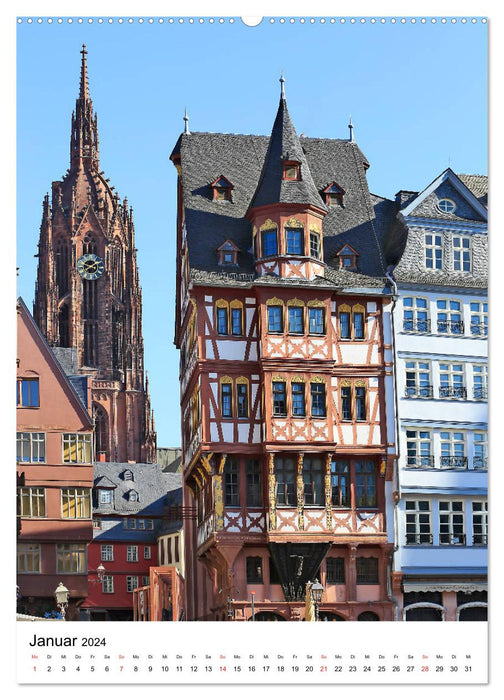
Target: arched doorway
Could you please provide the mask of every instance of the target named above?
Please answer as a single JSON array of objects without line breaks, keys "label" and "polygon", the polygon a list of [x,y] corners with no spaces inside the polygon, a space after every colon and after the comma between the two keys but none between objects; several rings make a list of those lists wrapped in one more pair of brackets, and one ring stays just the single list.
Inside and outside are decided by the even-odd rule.
[{"label": "arched doorway", "polygon": [[488,609],[486,604],[482,602],[481,603],[475,602],[477,603],[470,603],[460,607],[458,610],[458,621],[488,621]]},{"label": "arched doorway", "polygon": [[379,616],[375,613],[371,611],[364,611],[358,616],[357,620],[360,621],[378,621],[380,620]]},{"label": "arched doorway", "polygon": [[409,621],[443,621],[445,609],[442,606],[430,603],[418,603],[404,608],[403,615],[404,620]]},{"label": "arched doorway", "polygon": [[[262,611],[255,614],[255,621],[285,621],[285,618],[277,613],[268,611]],[[248,621],[252,621],[252,617],[250,617]]]},{"label": "arched doorway", "polygon": [[320,611],[319,614],[319,620],[322,621],[346,621],[345,618],[335,613],[327,611]]}]

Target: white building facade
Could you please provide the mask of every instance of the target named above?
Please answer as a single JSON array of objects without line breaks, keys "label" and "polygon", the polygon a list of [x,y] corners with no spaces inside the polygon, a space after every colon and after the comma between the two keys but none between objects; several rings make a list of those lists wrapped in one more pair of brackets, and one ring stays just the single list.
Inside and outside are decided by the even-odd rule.
[{"label": "white building facade", "polygon": [[488,422],[487,413],[488,384],[487,219],[487,177],[458,175],[447,169],[421,193],[398,192],[397,226],[389,240],[389,260],[398,260],[393,271],[398,296],[394,312],[394,346],[396,371],[397,423],[400,456],[394,484],[396,509],[393,584],[399,620],[483,620],[487,614],[487,517]]}]

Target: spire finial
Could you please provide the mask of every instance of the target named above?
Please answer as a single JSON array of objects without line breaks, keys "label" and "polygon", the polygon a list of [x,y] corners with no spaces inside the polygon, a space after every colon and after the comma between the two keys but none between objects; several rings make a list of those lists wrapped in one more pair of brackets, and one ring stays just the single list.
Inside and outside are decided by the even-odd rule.
[{"label": "spire finial", "polygon": [[86,60],[87,52],[86,46],[84,43],[80,52],[82,56],[81,65],[80,90],[79,98],[85,100],[89,99],[89,94],[88,81]]},{"label": "spire finial", "polygon": [[350,117],[348,126],[350,131],[350,134],[349,141],[353,143],[354,141],[353,128],[354,130],[351,114]]},{"label": "spire finial", "polygon": [[281,84],[281,99],[285,99],[285,87],[284,89],[285,80],[284,75],[282,70],[281,75],[279,81]]},{"label": "spire finial", "polygon": [[187,108],[185,108],[184,120],[185,124],[184,133],[189,134],[190,134],[189,127],[189,117],[187,112]]}]

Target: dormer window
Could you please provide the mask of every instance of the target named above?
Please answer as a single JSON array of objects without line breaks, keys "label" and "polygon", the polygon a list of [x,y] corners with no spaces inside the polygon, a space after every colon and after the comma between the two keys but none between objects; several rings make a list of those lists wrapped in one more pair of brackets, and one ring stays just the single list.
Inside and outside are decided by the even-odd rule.
[{"label": "dormer window", "polygon": [[232,241],[228,239],[217,249],[219,254],[219,266],[237,266],[238,264],[237,255],[240,250],[236,244]]},{"label": "dormer window", "polygon": [[300,174],[300,163],[297,161],[284,161],[283,166],[283,180],[299,181],[301,179]]},{"label": "dormer window", "polygon": [[133,489],[131,489],[127,494],[128,501],[131,502],[136,502],[139,500],[139,496],[138,492]]},{"label": "dormer window", "polygon": [[326,205],[329,207],[343,206],[343,197],[345,193],[342,187],[338,185],[334,180],[323,191],[323,193]]},{"label": "dormer window", "polygon": [[231,182],[221,175],[221,176],[211,183],[211,185],[213,192],[213,201],[231,201],[231,192],[234,187]]},{"label": "dormer window", "polygon": [[132,481],[134,480],[133,473],[131,470],[125,470],[123,474],[123,479],[126,481]]},{"label": "dormer window", "polygon": [[346,245],[336,254],[339,259],[340,268],[344,268],[350,270],[355,270],[357,267],[357,260],[358,254],[350,245]]}]

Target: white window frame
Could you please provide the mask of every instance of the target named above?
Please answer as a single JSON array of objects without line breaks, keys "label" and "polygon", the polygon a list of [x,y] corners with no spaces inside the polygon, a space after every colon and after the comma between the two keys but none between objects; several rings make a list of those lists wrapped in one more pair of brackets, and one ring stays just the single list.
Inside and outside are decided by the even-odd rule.
[{"label": "white window frame", "polygon": [[[434,467],[433,450],[433,438],[432,431],[428,429],[425,430],[417,427],[407,427],[405,432],[406,444],[406,468],[415,468],[428,469]],[[411,464],[409,460],[415,456],[416,464]],[[412,450],[414,444],[414,454],[409,454]],[[428,452],[423,448],[428,444]],[[408,432],[416,434],[408,436]]]},{"label": "white window frame", "polygon": [[467,396],[465,371],[465,367],[464,363],[445,363],[439,363],[439,397],[445,399],[461,399],[465,400]]},{"label": "white window frame", "polygon": [[[473,469],[480,470],[487,470],[488,450],[488,433],[484,431],[475,431],[473,434]],[[480,460],[482,466],[476,466]],[[481,449],[477,449],[478,445]]]},{"label": "white window frame", "polygon": [[149,560],[153,557],[152,556],[151,546],[144,546],[144,559]]},{"label": "white window frame", "polygon": [[[403,331],[410,333],[426,333],[430,332],[430,324],[429,299],[422,297],[412,297],[408,296],[403,298]],[[424,324],[424,329],[418,330],[419,325]],[[411,305],[405,303],[411,300]],[[406,327],[411,323],[411,328]],[[405,317],[410,314],[410,318]]]},{"label": "white window frame", "polygon": [[107,505],[112,504],[112,490],[110,489],[99,489],[98,493],[98,497],[99,505]]},{"label": "white window frame", "polygon": [[[461,546],[465,545],[465,539],[466,535],[465,528],[465,506],[464,501],[452,500],[443,501],[439,500],[439,546]],[[462,504],[462,510],[454,509],[454,504]],[[443,535],[448,536],[449,542],[442,542]],[[445,509],[440,508],[442,503],[446,503],[449,507]],[[455,532],[461,524],[462,532]],[[443,533],[442,530],[443,526],[447,527],[447,532]],[[445,522],[442,522],[442,517],[446,518]],[[460,522],[455,521],[460,518]]]},{"label": "white window frame", "polygon": [[102,580],[102,593],[107,594],[114,594],[114,576],[109,574],[104,574]]},{"label": "white window frame", "polygon": [[78,543],[56,543],[56,570],[58,574],[79,574],[87,572],[87,548],[86,544]]},{"label": "white window frame", "polygon": [[[61,508],[61,517],[66,520],[77,520],[90,519],[92,515],[91,502],[91,491],[89,488],[71,487],[65,487],[60,490]],[[75,515],[64,515],[64,504],[67,500],[69,511],[73,502],[75,511]]]},{"label": "white window frame", "polygon": [[[488,334],[488,301],[480,301],[474,300],[469,302],[470,322],[470,331],[472,336],[481,337],[486,337]],[[473,332],[476,328],[477,332]]]},{"label": "white window frame", "polygon": [[[439,298],[436,302],[437,317],[436,320],[437,324],[436,326],[438,334],[447,335],[464,336],[464,329],[463,306],[462,301],[457,299]],[[459,324],[460,332],[454,332],[452,328],[451,324]],[[446,330],[440,330],[440,324],[446,324]],[[446,308],[439,307],[442,303],[446,303]],[[447,317],[442,320],[439,319],[443,314]],[[455,308],[451,308],[453,304]]]},{"label": "white window frame", "polygon": [[[433,545],[432,515],[432,506],[430,500],[413,500],[405,499],[405,542],[406,546],[416,546]],[[424,503],[428,504],[428,509],[421,509],[419,503]],[[414,532],[408,534],[408,526],[413,526]],[[408,508],[408,503],[413,503],[415,508]],[[408,542],[408,539],[413,535],[414,542]],[[423,521],[421,520],[426,517]]]},{"label": "white window frame", "polygon": [[136,545],[127,545],[127,556],[126,558],[127,562],[137,562],[139,561],[138,556],[138,546]]},{"label": "white window frame", "polygon": [[431,367],[431,363],[427,360],[420,359],[412,360],[407,359],[405,362],[405,395],[409,397],[418,398],[432,398]]},{"label": "white window frame", "polygon": [[[41,546],[39,543],[17,542],[17,557],[18,573],[23,574],[37,574],[41,573]],[[20,567],[20,561],[22,561],[22,565]]]},{"label": "white window frame", "polygon": [[[19,464],[27,463],[42,464],[46,463],[46,434],[42,432],[37,432],[21,431],[17,433],[17,451],[21,459],[17,460]],[[29,454],[27,455],[28,459],[25,458],[24,451],[25,446]],[[21,442],[21,447],[18,446]]]},{"label": "white window frame", "polygon": [[436,233],[424,233],[424,259],[425,269],[430,270],[443,270],[443,238],[442,234]]},{"label": "white window frame", "polygon": [[128,593],[132,593],[134,589],[138,588],[139,586],[139,580],[137,575],[130,575],[126,576],[126,590]]},{"label": "white window frame", "polygon": [[[467,446],[467,435],[465,431],[457,430],[439,430],[440,456],[440,468],[445,469],[468,469]],[[444,463],[443,465],[443,458],[447,458]],[[449,446],[447,450],[444,446]],[[457,466],[457,460],[459,463]]]},{"label": "white window frame", "polygon": [[[456,212],[456,204],[451,198],[443,197],[437,201],[437,209],[441,212],[445,214],[450,214]],[[444,204],[447,203],[448,207]]]},{"label": "white window frame", "polygon": [[[18,491],[20,505],[19,509],[20,513],[20,517],[27,518],[42,518],[46,517],[46,501],[45,488],[41,487],[20,487]],[[29,502],[28,512],[24,512],[23,505],[24,502],[23,495],[28,496]],[[42,503],[43,515],[40,514],[40,504]]]},{"label": "white window frame", "polygon": [[[92,435],[89,433],[64,433],[62,436],[62,463],[67,464],[71,464],[92,463],[93,459],[92,444]],[[72,444],[75,450],[75,459],[71,459],[72,448]],[[65,447],[68,447],[68,459],[65,459]]]},{"label": "white window frame", "polygon": [[[472,236],[462,235],[455,234],[452,239],[453,245],[453,267],[454,271],[465,272],[472,272]],[[465,242],[469,245],[464,245]]]},{"label": "white window frame", "polygon": [[114,544],[102,544],[101,546],[100,553],[101,561],[114,561]]},{"label": "white window frame", "polygon": [[476,400],[487,400],[488,388],[488,365],[484,364],[472,364],[473,382],[473,398]]},{"label": "white window frame", "polygon": [[[484,500],[481,501],[477,500],[472,502],[472,546],[487,546],[488,538],[488,502]],[[482,531],[475,535],[475,527],[480,527]],[[481,537],[482,542],[475,543],[475,537]],[[475,506],[481,506],[481,509],[475,509]],[[476,521],[482,519],[478,522]]]}]

